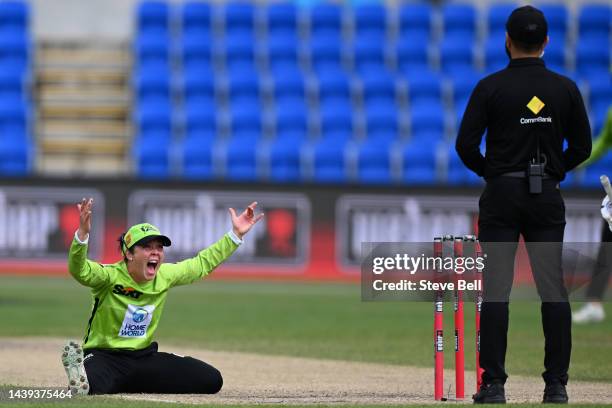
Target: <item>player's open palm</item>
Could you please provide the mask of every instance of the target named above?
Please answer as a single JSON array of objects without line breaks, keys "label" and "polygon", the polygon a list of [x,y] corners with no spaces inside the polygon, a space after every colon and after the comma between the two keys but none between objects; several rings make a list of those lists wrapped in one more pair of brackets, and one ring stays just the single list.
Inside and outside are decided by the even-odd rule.
[{"label": "player's open palm", "polygon": [[265,215],[262,213],[255,215],[255,209],[257,205],[257,202],[253,202],[239,215],[236,214],[236,211],[232,208],[228,208],[231,216],[233,231],[240,239]]},{"label": "player's open palm", "polygon": [[83,198],[80,203],[76,204],[79,211],[79,226],[78,235],[80,240],[85,240],[90,232],[91,228],[91,219],[93,203],[93,198],[88,198],[90,199]]}]

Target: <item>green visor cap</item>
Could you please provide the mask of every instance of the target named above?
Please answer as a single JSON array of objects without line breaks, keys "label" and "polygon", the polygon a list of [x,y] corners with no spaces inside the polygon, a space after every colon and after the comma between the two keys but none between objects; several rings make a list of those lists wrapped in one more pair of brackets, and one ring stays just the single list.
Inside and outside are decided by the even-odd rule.
[{"label": "green visor cap", "polygon": [[138,244],[143,244],[153,239],[159,239],[162,243],[163,246],[171,246],[171,240],[166,236],[161,234],[158,228],[151,224],[147,223],[140,223],[129,228],[124,237],[124,244],[127,250]]}]

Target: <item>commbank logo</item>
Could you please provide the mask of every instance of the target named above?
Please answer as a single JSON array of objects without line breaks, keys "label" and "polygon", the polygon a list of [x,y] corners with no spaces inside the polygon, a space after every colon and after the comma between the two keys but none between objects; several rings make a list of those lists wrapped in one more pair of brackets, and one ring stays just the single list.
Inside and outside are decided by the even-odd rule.
[{"label": "commbank logo", "polygon": [[121,295],[137,299],[143,294],[139,291],[131,287],[125,287],[125,288],[121,285],[120,284],[116,284],[112,293]]},{"label": "commbank logo", "polygon": [[533,97],[526,106],[532,112],[537,115],[543,108],[545,105],[537,96],[533,96]]}]

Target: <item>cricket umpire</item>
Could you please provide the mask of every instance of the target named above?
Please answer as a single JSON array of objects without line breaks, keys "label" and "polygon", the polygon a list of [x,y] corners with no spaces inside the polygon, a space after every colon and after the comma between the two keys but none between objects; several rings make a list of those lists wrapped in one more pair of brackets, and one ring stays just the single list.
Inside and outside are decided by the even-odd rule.
[{"label": "cricket umpire", "polygon": [[[563,281],[561,260],[565,221],[565,205],[558,186],[568,173],[589,157],[591,150],[591,131],[581,95],[574,81],[547,69],[541,58],[549,41],[546,19],[542,12],[530,5],[514,9],[507,21],[505,47],[510,60],[507,67],[482,79],[474,89],[463,117],[456,143],[456,150],[467,167],[487,181],[479,202],[479,238],[488,257],[483,276],[483,297],[480,340],[480,364],[484,371],[482,387],[473,397],[475,403],[506,403],[504,385],[507,378],[505,367],[509,310],[509,297],[512,285],[515,253],[520,234],[525,239],[537,288],[542,302],[541,311],[545,340],[544,379],[545,385],[543,402],[568,403],[566,388],[571,350],[571,311]],[[486,130],[486,152],[483,157],[479,146]]]}]

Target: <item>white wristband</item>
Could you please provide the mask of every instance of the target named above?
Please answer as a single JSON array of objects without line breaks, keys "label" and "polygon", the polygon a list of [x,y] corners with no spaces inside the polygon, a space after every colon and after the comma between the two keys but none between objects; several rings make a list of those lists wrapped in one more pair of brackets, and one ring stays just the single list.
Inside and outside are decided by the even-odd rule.
[{"label": "white wristband", "polygon": [[80,239],[78,235],[78,231],[79,230],[75,231],[75,239],[78,243],[82,245],[86,245],[88,244],[89,234],[87,234],[86,238],[83,240]]},{"label": "white wristband", "polygon": [[243,239],[239,238],[234,232],[235,231],[231,230],[228,233],[228,235],[233,242],[237,245],[241,245],[243,243]]}]

